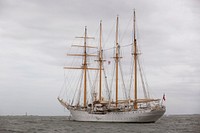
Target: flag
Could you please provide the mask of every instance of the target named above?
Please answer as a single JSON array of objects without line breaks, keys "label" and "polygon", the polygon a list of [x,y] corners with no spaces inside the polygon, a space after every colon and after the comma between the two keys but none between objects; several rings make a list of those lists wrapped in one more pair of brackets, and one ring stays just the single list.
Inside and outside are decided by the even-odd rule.
[{"label": "flag", "polygon": [[163,95],[163,100],[165,101],[166,100],[165,95],[164,93]]}]

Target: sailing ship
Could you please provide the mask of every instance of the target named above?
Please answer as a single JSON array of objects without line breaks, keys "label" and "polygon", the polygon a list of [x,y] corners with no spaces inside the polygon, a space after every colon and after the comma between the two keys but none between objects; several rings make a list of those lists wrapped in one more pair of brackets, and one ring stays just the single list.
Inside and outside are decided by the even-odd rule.
[{"label": "sailing ship", "polygon": [[[97,48],[88,44],[88,40],[95,38],[87,36],[87,27],[85,27],[84,37],[77,37],[83,39],[83,45],[73,45],[73,47],[78,47],[82,49],[83,53],[81,54],[68,54],[68,56],[78,56],[82,57],[82,63],[80,67],[70,67],[66,66],[63,68],[69,71],[80,71],[80,80],[76,79],[77,90],[75,87],[70,88],[71,81],[72,79],[68,78],[69,82],[66,82],[66,94],[71,90],[75,94],[71,95],[72,99],[65,99],[60,96],[58,97],[58,101],[66,108],[69,110],[71,119],[77,121],[84,121],[107,122],[134,122],[138,123],[155,122],[162,117],[166,110],[166,108],[163,104],[163,99],[157,99],[151,98],[147,89],[145,86],[144,78],[141,74],[141,66],[139,62],[139,49],[137,44],[136,33],[136,24],[135,10],[133,16],[133,35],[132,39],[130,56],[132,57],[132,67],[130,67],[132,72],[131,72],[125,76],[130,77],[131,84],[129,89],[124,88],[123,92],[129,90],[130,93],[128,97],[127,94],[123,99],[119,99],[121,85],[118,80],[120,80],[119,75],[124,73],[119,73],[121,67],[120,63],[122,59],[120,51],[119,36],[118,30],[119,20],[119,16],[117,16],[116,28],[115,45],[113,48],[114,50],[114,70],[113,68],[114,73],[111,77],[114,87],[109,87],[108,83],[108,79],[106,73],[105,60],[103,55],[102,40],[102,20],[100,23],[99,45],[96,54],[87,52],[91,49]],[[140,80],[142,83],[141,87],[143,88],[144,98],[138,98],[138,82],[139,80],[138,75],[140,75]],[[89,74],[88,75],[89,71],[95,71],[96,78],[92,80],[94,82],[90,87],[88,81],[91,81]],[[97,67],[90,67],[89,58],[92,57],[96,57]],[[70,73],[69,77],[74,77]],[[125,82],[121,83],[125,86]],[[107,96],[103,96],[103,94],[107,94]],[[131,93],[130,90],[134,90]],[[70,98],[69,94],[67,98]],[[104,81],[103,79],[104,74]]]}]

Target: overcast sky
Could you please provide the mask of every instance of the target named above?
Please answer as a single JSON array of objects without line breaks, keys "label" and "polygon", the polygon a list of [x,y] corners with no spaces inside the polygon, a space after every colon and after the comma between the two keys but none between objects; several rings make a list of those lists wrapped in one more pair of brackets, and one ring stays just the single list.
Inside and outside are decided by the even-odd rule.
[{"label": "overcast sky", "polygon": [[151,89],[156,90],[155,94],[161,97],[164,92],[166,97],[167,114],[181,114],[190,113],[188,114],[200,113],[200,36],[200,0],[169,0],[165,1],[157,0],[28,0],[0,0],[0,95],[0,115],[22,115],[26,113],[34,115],[64,115],[68,114],[58,102],[56,98],[58,96],[64,80],[63,67],[66,61],[65,57],[66,50],[71,44],[75,36],[79,36],[83,34],[84,26],[87,26],[89,34],[93,35],[98,28],[100,19],[103,19],[104,31],[109,31],[111,27],[115,24],[117,14],[120,18],[120,23],[125,18],[124,23],[128,22],[134,8],[136,9],[137,19],[137,26],[139,34],[138,42],[141,43],[148,81]]}]

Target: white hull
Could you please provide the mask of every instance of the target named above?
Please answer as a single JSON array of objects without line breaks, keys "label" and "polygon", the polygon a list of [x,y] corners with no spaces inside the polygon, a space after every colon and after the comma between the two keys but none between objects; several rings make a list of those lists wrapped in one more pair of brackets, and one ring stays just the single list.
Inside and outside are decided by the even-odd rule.
[{"label": "white hull", "polygon": [[125,112],[108,112],[105,114],[91,114],[86,111],[76,110],[70,110],[71,115],[71,119],[77,121],[85,121],[102,122],[131,122],[140,123],[151,122],[155,122],[161,117],[162,117],[165,112],[165,109],[159,110],[152,110],[148,109],[150,110],[141,110]]}]

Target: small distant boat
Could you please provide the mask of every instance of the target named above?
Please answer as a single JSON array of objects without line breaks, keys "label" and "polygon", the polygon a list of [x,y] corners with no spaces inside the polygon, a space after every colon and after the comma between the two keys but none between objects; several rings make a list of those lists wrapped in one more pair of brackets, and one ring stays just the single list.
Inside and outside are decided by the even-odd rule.
[{"label": "small distant boat", "polygon": [[[135,12],[134,10],[133,17],[133,40],[130,46],[132,50],[130,52],[130,56],[132,56],[132,72],[127,76],[131,77],[131,84],[129,89],[130,91],[132,87],[133,92],[128,92],[133,94],[132,98],[130,94],[123,99],[119,99],[119,91],[123,87],[119,87],[119,72],[121,67],[120,63],[122,59],[121,57],[120,48],[121,48],[118,40],[118,28],[119,18],[117,15],[116,30],[116,37],[114,49],[114,73],[111,77],[116,81],[112,81],[115,85],[111,87],[108,86],[107,76],[104,76],[105,79],[103,81],[103,74],[105,75],[106,72],[105,61],[103,54],[102,41],[102,22],[100,22],[100,33],[98,51],[94,54],[88,53],[89,49],[96,48],[93,46],[88,45],[88,39],[94,39],[87,36],[87,27],[85,27],[84,37],[78,37],[83,39],[83,45],[73,45],[73,47],[77,47],[82,48],[83,54],[68,54],[68,56],[78,56],[82,57],[82,63],[80,67],[63,67],[68,71],[80,71],[81,78],[78,82],[78,79],[73,79],[77,81],[76,87],[70,88],[72,86],[69,85],[71,80],[73,80],[69,78],[74,76],[72,75],[67,75],[70,81],[66,83],[66,92],[74,92],[72,99],[67,102],[64,97],[59,96],[58,100],[63,106],[69,110],[71,118],[70,119],[77,121],[83,121],[106,122],[134,122],[138,123],[155,122],[162,117],[166,110],[166,107],[162,103],[162,99],[157,99],[151,98],[147,89],[141,70],[141,66],[139,62],[139,53],[137,45],[135,22],[136,22]],[[91,81],[95,81],[94,82],[92,87],[88,85],[90,78],[88,74],[89,71],[97,71],[96,75],[97,79]],[[144,98],[138,98],[138,81],[142,82],[140,87],[142,88],[144,94]],[[91,67],[88,58],[97,56],[96,62],[98,67]],[[108,96],[103,96],[103,89],[104,90],[108,90],[104,92]],[[123,88],[126,93],[128,93],[127,89]],[[140,80],[137,79],[140,74]],[[103,83],[105,87],[107,85],[106,89],[103,87]],[[77,91],[73,91],[78,87]],[[123,77],[123,74],[120,73]],[[121,82],[125,83],[124,81]]]}]

